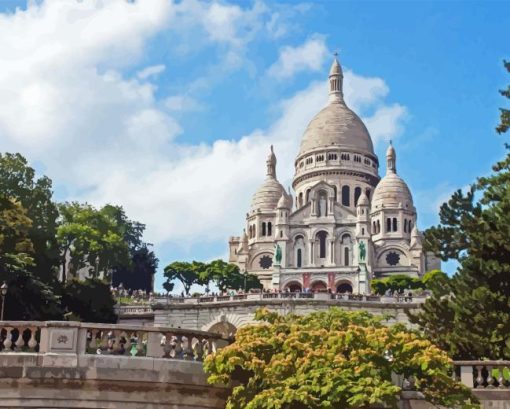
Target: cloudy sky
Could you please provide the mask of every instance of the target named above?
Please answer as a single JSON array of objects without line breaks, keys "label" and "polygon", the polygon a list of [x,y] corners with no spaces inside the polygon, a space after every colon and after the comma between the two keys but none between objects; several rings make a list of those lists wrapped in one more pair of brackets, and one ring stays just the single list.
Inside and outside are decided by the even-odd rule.
[{"label": "cloudy sky", "polygon": [[228,236],[240,234],[252,195],[265,176],[265,160],[270,144],[275,145],[278,178],[285,185],[290,185],[294,159],[305,126],[327,100],[326,78],[333,52],[338,51],[345,71],[346,102],[364,118],[381,158],[390,138],[397,149],[399,172],[410,185],[419,213],[419,227],[423,229],[437,221],[438,206],[454,189],[468,185],[475,177],[488,172],[492,163],[502,156],[504,139],[494,133],[499,108],[504,102],[497,91],[509,82],[500,62],[509,57],[508,26],[510,3],[498,2],[422,2],[308,2],[156,0],[60,0],[34,1],[0,0],[0,150],[22,153],[40,173],[48,175],[54,182],[56,199],[87,201],[97,205],[111,203],[123,205],[131,218],[147,224],[146,240],[154,244],[162,267],[175,260],[209,260],[227,255]]}]

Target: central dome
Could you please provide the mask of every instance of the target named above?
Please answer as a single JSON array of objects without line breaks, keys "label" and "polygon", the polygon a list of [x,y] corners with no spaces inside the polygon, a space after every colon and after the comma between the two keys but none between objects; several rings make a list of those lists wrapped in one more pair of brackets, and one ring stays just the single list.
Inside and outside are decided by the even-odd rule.
[{"label": "central dome", "polygon": [[328,106],[323,109],[311,120],[305,132],[301,143],[299,155],[318,149],[337,147],[350,151],[354,151],[367,154],[374,156],[373,144],[367,129],[359,117],[342,102],[331,102]]},{"label": "central dome", "polygon": [[316,115],[310,122],[303,136],[299,153],[299,156],[315,150],[334,147],[375,156],[372,140],[366,127],[359,117],[352,110],[348,108],[343,99],[342,87],[343,77],[342,71],[340,65],[335,58],[329,74],[330,90],[330,99],[329,104]]}]

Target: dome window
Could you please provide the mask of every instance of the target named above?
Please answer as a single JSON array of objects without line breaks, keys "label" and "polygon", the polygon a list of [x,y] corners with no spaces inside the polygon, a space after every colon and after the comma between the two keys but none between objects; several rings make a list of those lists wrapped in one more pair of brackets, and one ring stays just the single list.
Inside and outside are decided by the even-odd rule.
[{"label": "dome window", "polygon": [[267,224],[267,234],[268,236],[272,236],[272,224],[273,223],[269,222]]},{"label": "dome window", "polygon": [[350,206],[350,188],[348,185],[344,185],[342,188],[342,205],[348,207]]},{"label": "dome window", "polygon": [[357,206],[359,198],[361,195],[362,189],[360,187],[356,187],[354,191],[354,205]]}]

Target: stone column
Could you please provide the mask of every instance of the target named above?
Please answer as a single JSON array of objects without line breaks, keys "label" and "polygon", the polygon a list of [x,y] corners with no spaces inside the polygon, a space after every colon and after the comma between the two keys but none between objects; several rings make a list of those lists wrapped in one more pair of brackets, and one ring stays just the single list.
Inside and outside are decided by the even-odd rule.
[{"label": "stone column", "polygon": [[315,265],[314,260],[314,241],[313,239],[309,239],[309,252],[308,250],[309,256],[309,264],[310,266],[314,266]]}]

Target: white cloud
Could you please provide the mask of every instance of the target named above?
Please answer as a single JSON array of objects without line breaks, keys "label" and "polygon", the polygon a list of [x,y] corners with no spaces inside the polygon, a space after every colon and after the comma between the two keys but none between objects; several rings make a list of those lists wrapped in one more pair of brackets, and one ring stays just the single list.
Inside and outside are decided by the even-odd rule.
[{"label": "white cloud", "polygon": [[[315,82],[280,104],[281,116],[267,129],[250,133],[237,141],[220,139],[211,144],[186,145],[175,138],[185,131],[171,115],[173,111],[196,110],[202,103],[190,96],[156,96],[156,87],[150,78],[158,69],[130,75],[122,74],[121,69],[136,63],[150,37],[165,30],[188,30],[192,36],[197,25],[208,34],[208,41],[221,42],[227,46],[226,54],[234,63],[257,30],[265,30],[259,16],[270,14],[261,2],[248,9],[217,3],[181,2],[176,6],[166,0],[141,1],[130,3],[123,0],[99,3],[55,0],[40,5],[31,4],[26,11],[0,17],[0,142],[3,149],[23,152],[26,156],[43,164],[46,172],[58,185],[66,187],[70,199],[87,200],[97,204],[108,202],[122,204],[130,216],[147,224],[147,240],[154,243],[226,240],[229,235],[240,233],[251,196],[264,177],[265,158],[270,144],[274,144],[278,158],[278,176],[287,185],[293,174],[293,161],[304,129],[311,118],[327,101],[327,82]],[[386,106],[383,100],[389,90],[382,79],[357,76],[348,71],[345,75],[346,99],[352,107],[377,108],[368,121],[376,140],[398,133],[405,108],[398,106]],[[320,60],[326,50],[322,39],[315,37],[306,42],[301,51],[309,46]],[[315,59],[303,68],[285,64],[285,71],[295,73],[302,69],[319,70],[322,64]]]},{"label": "white cloud", "polygon": [[204,108],[203,104],[196,99],[187,95],[176,95],[165,98],[164,102],[164,106],[170,111],[177,111],[181,112],[190,111],[199,111]]},{"label": "white cloud", "polygon": [[315,34],[300,46],[294,47],[289,46],[285,47],[280,51],[278,59],[268,70],[268,75],[281,80],[291,78],[298,73],[304,71],[320,71],[328,55],[328,51],[325,42],[325,37],[317,34]]},{"label": "white cloud", "polygon": [[162,64],[158,64],[160,65],[155,65],[147,67],[137,73],[138,78],[142,79],[146,79],[153,76],[157,75],[165,71],[166,66]]}]

